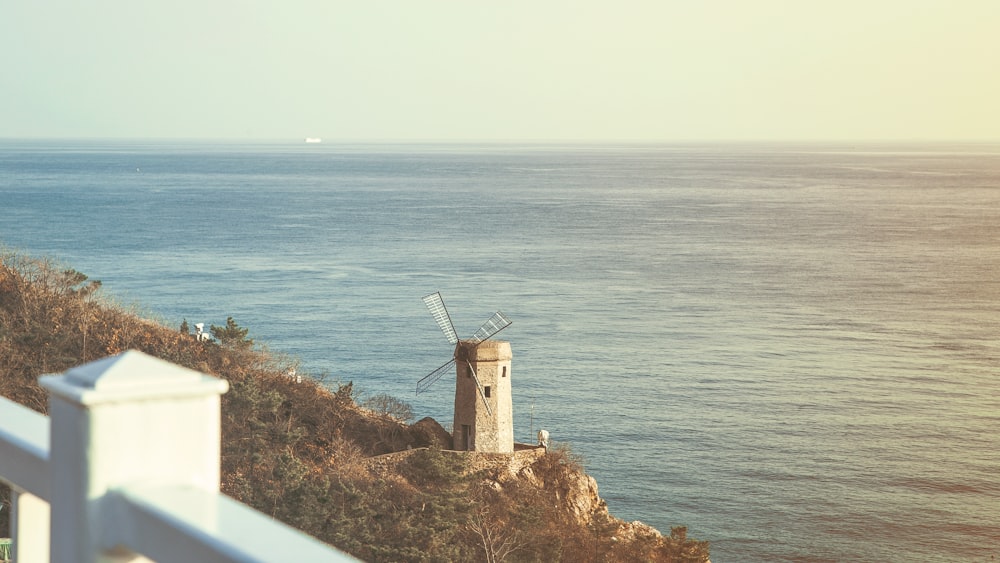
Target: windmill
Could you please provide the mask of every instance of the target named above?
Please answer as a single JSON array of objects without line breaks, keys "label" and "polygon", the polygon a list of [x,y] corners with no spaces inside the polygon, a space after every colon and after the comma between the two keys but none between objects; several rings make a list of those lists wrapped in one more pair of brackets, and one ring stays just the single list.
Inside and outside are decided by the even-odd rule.
[{"label": "windmill", "polygon": [[509,343],[488,340],[510,325],[511,321],[498,310],[468,339],[460,340],[440,294],[437,292],[423,297],[423,301],[454,350],[452,359],[419,380],[416,387],[416,394],[423,393],[455,366],[456,380],[454,438],[456,449],[467,450],[508,452],[513,450],[512,406],[509,373],[511,356]]}]

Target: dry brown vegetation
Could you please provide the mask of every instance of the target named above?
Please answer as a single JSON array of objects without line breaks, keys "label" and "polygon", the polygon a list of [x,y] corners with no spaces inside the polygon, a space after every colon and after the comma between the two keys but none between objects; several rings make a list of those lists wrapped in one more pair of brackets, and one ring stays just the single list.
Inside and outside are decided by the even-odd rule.
[{"label": "dry brown vegetation", "polygon": [[[196,342],[189,333],[149,321],[99,296],[100,284],[73,270],[8,252],[0,254],[0,394],[43,413],[48,409],[46,395],[36,382],[40,374],[59,372],[131,348],[229,381],[231,388],[223,397],[222,492],[367,561],[706,561],[708,544],[687,539],[683,528],[674,528],[670,537],[635,528],[609,516],[603,507],[582,517],[566,507],[564,491],[578,483],[583,471],[578,459],[565,448],[552,451],[531,465],[531,479],[496,480],[494,476],[468,471],[463,455],[446,455],[435,446],[415,452],[389,474],[369,471],[365,462],[370,456],[433,444],[426,431],[407,425],[392,414],[407,408],[383,396],[373,408],[361,408],[354,400],[351,384],[335,385],[305,378],[299,383],[285,375],[294,363],[256,348],[231,318],[225,327],[212,327],[219,343]],[[7,532],[9,510],[0,511],[0,537]]]}]

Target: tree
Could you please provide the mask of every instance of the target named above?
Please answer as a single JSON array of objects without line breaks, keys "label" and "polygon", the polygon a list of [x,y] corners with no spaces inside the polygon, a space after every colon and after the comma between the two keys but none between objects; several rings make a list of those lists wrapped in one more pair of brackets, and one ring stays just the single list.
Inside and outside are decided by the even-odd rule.
[{"label": "tree", "polygon": [[246,350],[253,346],[253,340],[246,337],[249,329],[240,327],[230,315],[227,319],[225,328],[214,325],[210,325],[210,332],[221,345],[227,347]]},{"label": "tree", "polygon": [[489,563],[498,563],[505,561],[510,554],[522,548],[524,544],[519,535],[518,529],[502,519],[494,513],[488,503],[482,503],[474,510],[466,527],[478,541],[485,554],[485,561]]},{"label": "tree", "polygon": [[82,297],[86,297],[97,291],[102,286],[101,281],[97,280],[92,280],[87,282],[88,276],[73,269],[67,269],[62,272],[61,280],[61,284],[65,289],[68,294]]},{"label": "tree", "polygon": [[664,556],[670,561],[675,561],[679,563],[701,563],[709,560],[710,550],[708,541],[699,541],[691,539],[687,537],[687,528],[684,526],[672,527],[669,538],[665,538]]},{"label": "tree", "polygon": [[381,416],[389,417],[405,423],[410,422],[413,418],[413,414],[412,407],[406,402],[385,393],[379,393],[364,400],[362,406]]}]

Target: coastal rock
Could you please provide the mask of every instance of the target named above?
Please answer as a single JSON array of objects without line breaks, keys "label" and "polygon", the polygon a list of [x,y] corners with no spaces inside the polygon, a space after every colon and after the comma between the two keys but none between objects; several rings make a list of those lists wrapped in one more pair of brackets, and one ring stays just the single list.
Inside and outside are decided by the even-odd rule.
[{"label": "coastal rock", "polygon": [[594,478],[584,473],[576,473],[571,480],[565,483],[562,490],[557,491],[558,496],[564,503],[570,511],[579,521],[584,522],[591,520],[594,514],[600,512],[606,512],[606,503],[599,497],[597,483]]},{"label": "coastal rock", "polygon": [[592,477],[581,471],[567,471],[554,473],[546,471],[543,475],[533,463],[521,469],[517,474],[517,478],[523,482],[538,488],[552,490],[555,494],[556,498],[566,511],[582,524],[586,524],[592,521],[595,515],[607,513],[606,503],[599,497],[597,481]]},{"label": "coastal rock", "polygon": [[615,537],[620,541],[633,541],[642,538],[652,538],[659,537],[663,534],[657,529],[640,521],[636,520],[631,522],[622,522]]},{"label": "coastal rock", "polygon": [[444,450],[450,450],[453,446],[453,438],[436,420],[430,417],[426,417],[412,424],[409,429],[412,440],[413,447],[434,447]]}]

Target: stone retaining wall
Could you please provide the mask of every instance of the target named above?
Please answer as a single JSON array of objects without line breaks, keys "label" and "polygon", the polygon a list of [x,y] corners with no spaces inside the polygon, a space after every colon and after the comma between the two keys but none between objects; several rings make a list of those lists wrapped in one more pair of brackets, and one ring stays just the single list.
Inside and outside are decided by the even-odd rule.
[{"label": "stone retaining wall", "polygon": [[[468,451],[442,450],[442,454],[464,457],[467,461],[466,473],[473,473],[481,471],[491,471],[496,473],[496,478],[515,475],[523,469],[545,454],[546,448],[516,444],[514,453],[487,453]],[[372,457],[367,459],[366,468],[373,473],[382,476],[395,472],[396,466],[409,456],[416,452],[428,448],[416,448]]]}]

